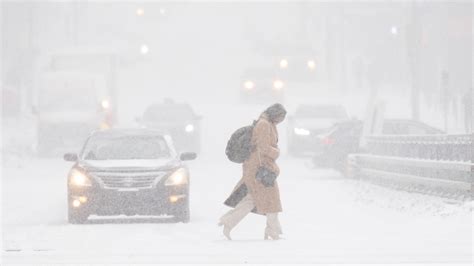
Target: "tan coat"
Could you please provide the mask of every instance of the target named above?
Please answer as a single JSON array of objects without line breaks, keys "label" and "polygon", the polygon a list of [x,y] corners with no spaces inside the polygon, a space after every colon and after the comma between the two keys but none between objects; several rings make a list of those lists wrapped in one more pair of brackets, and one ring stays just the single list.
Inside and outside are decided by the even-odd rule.
[{"label": "tan coat", "polygon": [[[269,121],[266,115],[263,113],[259,120],[255,125],[252,136],[252,142],[256,147],[247,160],[243,164],[243,176],[234,189],[230,197],[232,197],[236,194],[242,194],[235,192],[242,190],[242,184],[246,185],[245,193],[250,192],[256,207],[256,212],[261,214],[281,212],[282,210],[278,185],[276,181],[273,187],[266,187],[255,178],[259,166],[262,165],[279,175],[280,170],[275,161],[279,156],[280,152],[277,145],[278,139],[278,135],[276,127],[273,123]],[[243,194],[238,197],[241,198]]]}]

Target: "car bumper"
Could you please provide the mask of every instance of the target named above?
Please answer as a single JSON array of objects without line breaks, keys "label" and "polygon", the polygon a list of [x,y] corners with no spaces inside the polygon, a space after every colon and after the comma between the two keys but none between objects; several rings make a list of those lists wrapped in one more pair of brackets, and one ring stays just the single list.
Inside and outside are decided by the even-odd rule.
[{"label": "car bumper", "polygon": [[77,211],[89,214],[104,215],[118,215],[122,214],[129,215],[160,215],[164,214],[171,215],[175,215],[188,205],[189,190],[187,185],[181,186],[173,186],[167,187],[163,186],[151,189],[144,189],[133,191],[134,190],[127,191],[111,189],[105,189],[97,187],[73,188],[69,188],[69,192],[68,201],[69,207]]}]

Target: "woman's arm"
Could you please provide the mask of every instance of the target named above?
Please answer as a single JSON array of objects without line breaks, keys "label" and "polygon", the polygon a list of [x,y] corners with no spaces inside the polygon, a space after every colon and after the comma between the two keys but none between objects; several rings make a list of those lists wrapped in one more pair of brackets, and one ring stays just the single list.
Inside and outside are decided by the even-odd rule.
[{"label": "woman's arm", "polygon": [[259,151],[261,156],[265,156],[271,158],[272,160],[276,160],[279,156],[280,152],[278,148],[273,146],[272,145],[271,134],[272,134],[271,130],[271,126],[268,121],[264,121],[260,120],[255,126],[254,131],[256,141],[257,151],[258,153]]}]

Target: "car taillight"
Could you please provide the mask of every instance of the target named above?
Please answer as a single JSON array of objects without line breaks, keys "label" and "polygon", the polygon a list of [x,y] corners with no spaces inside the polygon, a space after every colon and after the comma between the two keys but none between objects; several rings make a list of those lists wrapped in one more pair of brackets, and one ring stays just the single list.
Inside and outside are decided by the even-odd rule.
[{"label": "car taillight", "polygon": [[326,145],[331,145],[335,143],[335,140],[333,138],[327,137],[325,137],[322,139],[322,143]]}]

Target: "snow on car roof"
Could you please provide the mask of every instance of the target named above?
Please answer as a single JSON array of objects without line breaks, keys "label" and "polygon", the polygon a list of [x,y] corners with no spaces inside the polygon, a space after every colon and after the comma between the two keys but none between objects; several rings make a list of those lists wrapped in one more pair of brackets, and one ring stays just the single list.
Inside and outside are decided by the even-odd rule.
[{"label": "snow on car roof", "polygon": [[158,131],[150,129],[138,128],[114,128],[116,129],[111,129],[98,131],[94,132],[91,136],[111,137],[140,136],[151,136],[164,137],[164,135]]}]

